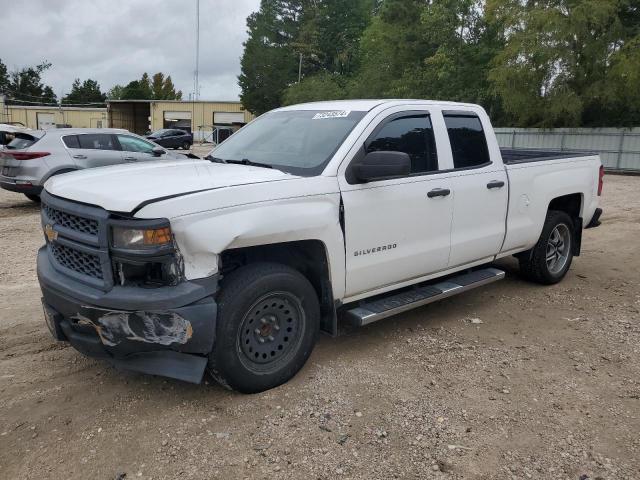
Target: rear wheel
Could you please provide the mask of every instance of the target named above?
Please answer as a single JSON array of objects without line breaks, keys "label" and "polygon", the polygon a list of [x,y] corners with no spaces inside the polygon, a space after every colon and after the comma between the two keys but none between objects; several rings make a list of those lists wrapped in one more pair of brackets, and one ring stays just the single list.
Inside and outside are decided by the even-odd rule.
[{"label": "rear wheel", "polygon": [[239,268],[224,279],[218,301],[217,334],[214,349],[210,355],[209,368],[212,374],[222,385],[244,393],[260,392],[277,386],[289,380],[300,370],[308,358],[315,344],[319,330],[320,312],[317,295],[311,283],[299,272],[287,266],[273,263],[256,263]]},{"label": "rear wheel", "polygon": [[190,143],[185,141],[182,146],[183,149],[185,150],[189,150],[191,148],[191,144]]},{"label": "rear wheel", "polygon": [[38,203],[40,203],[40,196],[35,194],[24,194],[27,198],[33,202]]},{"label": "rear wheel", "polygon": [[520,256],[520,269],[523,276],[530,280],[543,284],[554,284],[563,279],[570,267],[573,257],[573,236],[574,226],[571,217],[563,211],[549,211],[540,237],[534,248]]}]

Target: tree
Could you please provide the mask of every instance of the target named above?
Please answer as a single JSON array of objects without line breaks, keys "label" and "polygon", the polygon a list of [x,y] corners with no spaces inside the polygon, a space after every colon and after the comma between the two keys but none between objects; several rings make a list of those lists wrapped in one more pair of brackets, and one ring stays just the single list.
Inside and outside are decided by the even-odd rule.
[{"label": "tree", "polygon": [[330,72],[342,74],[349,74],[356,70],[360,39],[364,31],[371,21],[372,15],[377,3],[373,0],[352,0],[348,2],[341,0],[324,0],[319,3],[319,8],[317,24],[318,32],[317,37],[317,48],[323,69]]},{"label": "tree", "polygon": [[484,13],[484,0],[434,0],[424,7],[417,32],[420,40],[419,62],[407,65],[403,75],[398,81],[392,83],[392,92],[393,96],[450,100],[483,104],[492,116],[500,113],[500,103],[491,91],[488,76],[490,63],[504,46],[494,24],[487,23]]},{"label": "tree", "polygon": [[[340,0],[262,0],[259,11],[251,15],[247,21],[249,35],[241,61],[242,72],[238,80],[242,90],[241,99],[247,108],[256,113],[262,113],[294,98],[299,99],[314,98],[330,92],[332,97],[339,96],[343,97],[346,79],[338,76],[347,76],[356,70],[360,36],[368,24],[378,0],[354,0],[347,2]],[[297,83],[299,75],[302,79],[318,76],[308,82]]]},{"label": "tree", "polygon": [[9,77],[8,70],[6,66],[2,61],[0,58],[0,94],[5,93],[9,87]]},{"label": "tree", "polygon": [[327,100],[336,100],[346,98],[347,93],[346,86],[346,80],[344,76],[336,74],[324,73],[312,75],[293,85],[286,89],[283,95],[283,104],[288,105],[307,102]]},{"label": "tree", "polygon": [[110,100],[118,100],[122,99],[122,97],[124,90],[124,86],[117,84],[116,83],[107,93],[107,98]]},{"label": "tree", "polygon": [[120,99],[139,100],[151,100],[151,92],[149,87],[139,80],[135,80],[128,83],[123,89],[121,94]]},{"label": "tree", "polygon": [[386,0],[369,26],[363,33],[360,43],[359,71],[350,89],[350,96],[358,98],[387,97],[396,96],[394,91],[397,86],[397,82],[408,68],[418,67],[420,63],[428,54],[428,45],[420,34],[421,28],[421,20],[426,3],[421,0]]},{"label": "tree", "polygon": [[165,77],[161,71],[153,75],[151,87],[152,91],[152,99],[179,100],[182,98],[182,91],[176,91],[170,76]]},{"label": "tree", "polygon": [[304,0],[261,0],[260,9],[249,16],[247,20],[248,38],[244,44],[244,50],[241,60],[241,73],[238,78],[241,89],[241,100],[246,108],[254,113],[259,114],[281,105],[284,89],[297,80],[299,52],[293,45],[301,26],[299,22]]},{"label": "tree", "polygon": [[70,93],[62,99],[62,104],[92,104],[90,103],[103,104],[106,100],[106,95],[101,92],[100,86],[96,80],[88,79],[81,83],[79,78],[76,78],[73,83]]},{"label": "tree", "polygon": [[[352,0],[262,0],[259,11],[248,17],[249,38],[245,43],[240,81],[244,106],[258,114],[281,105],[320,99],[390,97],[427,98],[479,103],[486,108],[496,124],[520,126],[624,126],[640,124],[640,1],[635,0]],[[302,80],[298,83],[298,70],[300,58]]]},{"label": "tree", "polygon": [[117,99],[166,100],[179,100],[183,97],[180,90],[176,91],[170,76],[166,76],[161,72],[155,73],[151,79],[145,71],[139,80],[135,80],[130,82],[124,87],[117,85],[113,87],[109,94],[109,99]]},{"label": "tree", "polygon": [[8,103],[56,103],[56,96],[51,87],[43,84],[41,80],[42,74],[51,67],[51,63],[44,61],[34,67],[24,67],[21,69],[13,71],[9,73],[8,91],[9,97]]},{"label": "tree", "polygon": [[640,107],[637,94],[638,84],[629,83],[630,78],[638,78],[640,67],[637,36],[638,5],[630,0],[544,0],[535,2],[506,0],[491,0],[489,14],[504,25],[505,48],[494,59],[490,77],[493,87],[502,98],[504,108],[515,125],[549,127],[572,126],[623,125],[637,122],[640,117]]}]

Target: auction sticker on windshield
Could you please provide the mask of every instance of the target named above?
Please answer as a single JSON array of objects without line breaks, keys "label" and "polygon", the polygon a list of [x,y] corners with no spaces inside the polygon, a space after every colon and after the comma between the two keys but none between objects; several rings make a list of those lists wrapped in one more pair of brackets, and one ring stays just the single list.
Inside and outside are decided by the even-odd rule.
[{"label": "auction sticker on windshield", "polygon": [[313,116],[313,120],[321,119],[338,118],[342,118],[347,117],[350,113],[350,111],[344,110],[340,110],[336,111],[329,111],[317,113]]}]

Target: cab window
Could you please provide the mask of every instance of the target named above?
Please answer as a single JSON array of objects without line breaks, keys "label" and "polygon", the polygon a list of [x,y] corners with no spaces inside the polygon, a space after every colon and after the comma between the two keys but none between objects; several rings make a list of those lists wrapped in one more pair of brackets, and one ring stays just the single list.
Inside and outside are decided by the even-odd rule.
[{"label": "cab window", "polygon": [[444,118],[447,129],[453,156],[454,168],[457,169],[477,167],[490,164],[490,158],[487,145],[486,138],[480,119],[475,114],[445,114]]},{"label": "cab window", "polygon": [[367,153],[375,151],[390,151],[407,153],[411,160],[411,174],[417,174],[438,171],[438,163],[432,124],[428,114],[412,114],[391,119],[366,142],[365,147]]}]

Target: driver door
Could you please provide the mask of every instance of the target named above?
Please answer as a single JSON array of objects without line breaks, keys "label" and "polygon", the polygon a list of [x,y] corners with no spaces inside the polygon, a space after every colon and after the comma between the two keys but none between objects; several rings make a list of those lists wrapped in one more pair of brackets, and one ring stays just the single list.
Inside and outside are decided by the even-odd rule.
[{"label": "driver door", "polygon": [[367,139],[354,159],[371,151],[395,151],[407,153],[411,159],[411,173],[405,177],[360,183],[348,179],[349,175],[340,178],[344,211],[346,254],[346,296],[353,296],[430,274],[445,269],[448,264],[451,243],[450,239],[453,205],[451,180],[448,173],[438,173],[438,158],[431,116],[427,110],[394,113],[383,119]]}]

